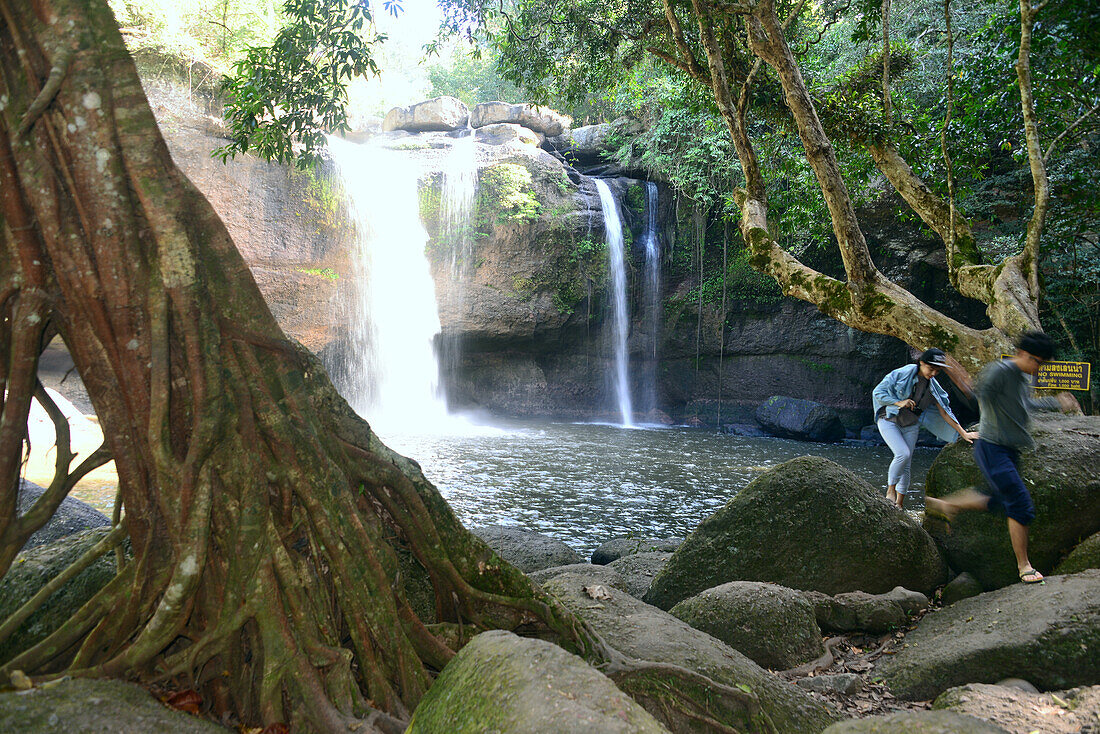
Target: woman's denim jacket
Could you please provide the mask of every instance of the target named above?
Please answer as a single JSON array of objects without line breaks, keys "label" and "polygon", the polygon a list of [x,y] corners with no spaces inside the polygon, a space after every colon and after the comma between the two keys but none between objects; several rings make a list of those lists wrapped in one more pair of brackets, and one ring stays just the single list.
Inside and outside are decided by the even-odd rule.
[{"label": "woman's denim jacket", "polygon": [[[909,398],[912,394],[917,377],[919,367],[919,363],[896,369],[887,374],[872,392],[874,416],[882,406],[886,406],[886,417],[895,417],[900,409],[892,404]],[[919,424],[938,438],[948,443],[952,443],[960,437],[957,431],[945,421],[938,411],[926,410],[919,415]],[[935,400],[952,419],[958,422],[949,406],[949,396],[934,378],[930,378],[929,383],[932,394]]]}]

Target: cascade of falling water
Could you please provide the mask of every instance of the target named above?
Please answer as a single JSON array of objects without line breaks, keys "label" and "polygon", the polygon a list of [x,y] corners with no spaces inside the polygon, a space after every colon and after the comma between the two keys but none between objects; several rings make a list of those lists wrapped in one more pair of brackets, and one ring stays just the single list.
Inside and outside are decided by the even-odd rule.
[{"label": "cascade of falling water", "polygon": [[428,236],[420,220],[417,165],[409,156],[374,145],[353,143],[331,136],[328,148],[342,175],[357,229],[353,276],[356,291],[346,310],[351,342],[345,371],[344,395],[355,410],[368,419],[376,430],[385,433],[414,433],[432,429],[446,418],[446,402],[440,382],[434,343],[441,330],[433,282],[425,252]]},{"label": "cascade of falling water", "polygon": [[646,226],[643,235],[645,255],[645,280],[644,285],[646,342],[645,365],[643,379],[644,404],[643,409],[648,412],[656,409],[656,371],[660,324],[660,289],[661,265],[658,226],[658,189],[654,182],[646,182],[647,195]]},{"label": "cascade of falling water", "polygon": [[[439,237],[448,254],[449,280],[440,307],[445,323],[460,325],[464,316],[465,286],[473,271],[473,241],[471,224],[478,178],[475,139],[471,128],[464,135],[454,140],[447,156],[444,170]],[[441,342],[441,369],[443,375],[456,375],[461,357],[461,347],[457,334],[460,329],[456,328],[452,333],[444,333]]]},{"label": "cascade of falling water", "polygon": [[627,341],[629,326],[627,307],[626,278],[623,235],[620,215],[614,198],[606,182],[600,179],[594,179],[601,203],[612,278],[614,376],[613,381],[619,410],[623,426],[633,426],[633,414],[631,401],[628,366]]}]

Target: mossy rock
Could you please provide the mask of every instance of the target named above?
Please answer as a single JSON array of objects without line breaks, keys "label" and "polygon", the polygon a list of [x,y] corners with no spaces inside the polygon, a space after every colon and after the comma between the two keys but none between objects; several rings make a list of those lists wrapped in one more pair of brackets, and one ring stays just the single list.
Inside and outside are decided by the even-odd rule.
[{"label": "mossy rock", "polygon": [[1022,678],[1047,691],[1100,683],[1100,570],[1090,570],[1075,574],[1048,577],[1043,584],[1017,584],[960,601],[924,617],[895,654],[876,662],[876,674],[884,678],[895,695],[908,700],[928,700],[950,688],[970,683],[994,683],[1005,678]]},{"label": "mossy rock", "polygon": [[[38,592],[43,586],[77,560],[110,532],[111,527],[101,527],[67,535],[53,542],[20,553],[5,576],[0,581],[0,620],[7,618]],[[114,552],[101,557],[59,589],[6,640],[0,643],[0,663],[7,661],[41,641],[58,628],[116,575],[116,564]]]},{"label": "mossy rock", "polygon": [[1004,729],[991,723],[972,716],[946,711],[906,711],[902,712],[840,722],[829,727],[823,734],[1009,734]]},{"label": "mossy rock", "polygon": [[[1036,518],[1029,528],[1029,560],[1039,571],[1049,574],[1080,540],[1100,531],[1100,416],[1037,416],[1031,429],[1037,447],[1022,454],[1019,467],[1021,476],[1035,503]],[[925,526],[955,570],[970,572],[988,591],[1018,582],[1018,575],[1004,517],[988,513],[964,512],[957,515],[950,529],[933,516],[925,519]],[[926,477],[926,493],[931,497],[941,497],[969,486],[985,489],[985,482],[973,458],[971,447],[960,442],[945,447],[937,457]]]},{"label": "mossy rock", "polygon": [[476,636],[450,661],[419,704],[406,734],[454,734],[496,732],[511,734],[586,734],[593,732],[612,734],[667,734],[667,730],[644,709],[616,687],[612,681],[580,658],[549,642],[519,637],[507,631],[490,631]]},{"label": "mossy rock", "polygon": [[0,692],[0,731],[24,734],[82,734],[171,732],[175,734],[229,734],[234,731],[193,715],[168,708],[139,686],[121,681],[96,679],[75,679],[62,681],[24,693]]},{"label": "mossy rock", "polygon": [[883,594],[899,586],[928,594],[946,580],[946,567],[931,538],[916,521],[889,504],[870,484],[830,460],[805,455],[781,464],[756,478],[721,509],[708,518],[689,536],[654,580],[644,600],[661,608],[671,608],[674,604],[705,589],[738,580],[770,582],[795,589],[820,591],[829,595],[858,590]]},{"label": "mossy rock", "polygon": [[756,582],[731,582],[704,591],[680,602],[670,610],[671,614],[692,626],[721,640],[765,668],[785,670],[817,658],[825,653],[812,604],[798,592],[778,585]]},{"label": "mossy rock", "polygon": [[1063,561],[1056,566],[1054,573],[1059,574],[1075,573],[1090,569],[1100,569],[1100,533],[1095,533],[1076,546]]},{"label": "mossy rock", "polygon": [[[547,582],[543,587],[596,631],[607,644],[632,658],[676,665],[704,675],[718,683],[743,690],[757,697],[761,710],[768,718],[777,734],[814,734],[840,718],[837,711],[829,704],[766,671],[743,654],[708,634],[692,627],[669,614],[616,589],[608,589],[606,596],[594,600],[584,589],[590,582],[584,576],[563,574]],[[762,730],[749,725],[739,729],[747,734]]]}]

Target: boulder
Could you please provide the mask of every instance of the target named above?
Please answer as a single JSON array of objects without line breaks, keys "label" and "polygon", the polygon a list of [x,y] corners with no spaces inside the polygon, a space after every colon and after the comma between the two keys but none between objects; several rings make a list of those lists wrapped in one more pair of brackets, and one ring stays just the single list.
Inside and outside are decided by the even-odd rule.
[{"label": "boulder", "polygon": [[497,123],[510,123],[520,125],[543,135],[552,137],[561,135],[568,131],[572,123],[571,118],[548,108],[526,103],[512,104],[496,101],[477,104],[470,112],[470,127],[480,128]]},{"label": "boulder", "polygon": [[821,591],[829,595],[857,590],[883,594],[899,586],[928,593],[946,580],[946,568],[930,537],[915,520],[893,507],[868,483],[830,460],[805,455],[784,463],[758,476],[717,512],[706,519],[675,553],[650,588],[645,600],[664,609],[707,588],[735,580],[765,581],[797,589]]},{"label": "boulder", "polygon": [[613,569],[623,577],[626,587],[626,591],[635,598],[642,599],[648,591],[654,578],[668,562],[673,554],[658,552],[648,552],[626,555],[608,564],[608,568]]},{"label": "boulder", "polygon": [[899,586],[888,592],[879,596],[886,600],[898,604],[906,614],[913,614],[922,610],[930,605],[930,599],[926,595],[916,591],[909,590]]},{"label": "boulder", "polygon": [[577,552],[561,541],[535,532],[509,526],[493,525],[471,528],[471,532],[478,536],[506,561],[524,573],[559,566],[585,562],[584,558]]},{"label": "boulder", "polygon": [[[1036,518],[1029,528],[1029,558],[1037,569],[1046,575],[1080,540],[1100,531],[1100,416],[1036,416],[1032,429],[1037,448],[1021,454],[1020,473],[1035,503]],[[938,518],[926,516],[925,525],[945,554],[950,565],[958,571],[968,571],[978,579],[986,590],[1018,582],[1017,568],[1003,517],[988,513],[964,512],[957,515],[950,530]],[[926,491],[929,496],[940,497],[968,486],[984,487],[984,480],[974,461],[970,447],[960,443],[946,447],[937,457],[926,477]]]},{"label": "boulder", "polygon": [[535,583],[542,584],[559,575],[566,574],[573,574],[588,577],[592,583],[608,586],[627,591],[626,583],[622,576],[615,570],[606,566],[582,563],[554,567],[530,572],[526,575]]},{"label": "boulder", "polygon": [[604,675],[578,657],[549,642],[521,637],[506,631],[490,631],[477,635],[447,664],[415,710],[406,734],[505,732],[509,734],[585,734],[592,732],[631,734],[659,734],[667,730]]},{"label": "boulder", "polygon": [[981,594],[984,590],[979,581],[967,572],[962,572],[943,587],[941,594],[941,602],[945,607],[963,599],[968,598]]},{"label": "boulder", "polygon": [[175,734],[229,734],[236,731],[184,712],[172,710],[157,700],[143,688],[135,684],[114,680],[77,678],[62,680],[24,692],[0,692],[0,731],[24,734],[51,734],[58,732],[77,734],[168,732]]},{"label": "boulder", "polygon": [[470,117],[469,108],[456,97],[442,96],[407,106],[394,108],[389,111],[382,122],[382,132],[401,130],[411,132],[444,131],[466,128]]},{"label": "boulder", "polygon": [[905,625],[907,621],[906,613],[900,604],[884,595],[874,595],[857,591],[837,595],[832,599],[836,605],[850,612],[854,620],[854,627],[844,630],[829,625],[825,626],[837,631],[846,631],[857,630],[875,634],[880,634],[897,629]]},{"label": "boulder", "polygon": [[762,429],[759,425],[743,423],[733,423],[725,426],[723,431],[731,435],[743,437],[767,437],[771,435],[766,431]]},{"label": "boulder", "polygon": [[[37,593],[39,589],[77,560],[110,532],[110,527],[102,527],[70,534],[51,543],[19,553],[7,574],[0,580],[0,620],[4,620]],[[8,638],[0,643],[0,663],[7,661],[44,639],[66,621],[87,601],[116,575],[115,555],[108,552],[60,588]]]},{"label": "boulder", "polygon": [[781,396],[773,396],[757,408],[756,419],[765,429],[774,435],[781,437],[807,441],[824,442],[838,442],[844,439],[846,434],[843,424],[838,414],[831,408],[812,401]]},{"label": "boulder", "polygon": [[1004,729],[976,717],[947,711],[906,711],[895,713],[845,721],[830,726],[821,734],[1009,734]]},{"label": "boulder", "polygon": [[561,575],[544,586],[574,613],[583,619],[612,647],[633,658],[677,665],[707,676],[718,683],[752,692],[780,734],[803,734],[820,731],[840,716],[834,708],[764,670],[739,652],[709,635],[693,628],[669,614],[636,599],[623,592],[611,589],[607,598],[595,600],[583,590],[587,580],[582,576]]},{"label": "boulder", "polygon": [[[49,543],[68,535],[93,528],[110,526],[110,519],[90,505],[72,497],[66,497],[60,504],[51,519],[31,536],[23,546],[24,551]],[[21,479],[18,496],[18,515],[25,514],[45,491],[43,487],[28,481]]]},{"label": "boulder", "polygon": [[669,613],[693,627],[716,637],[763,667],[775,670],[786,670],[819,657],[825,652],[813,607],[799,592],[777,585],[757,582],[735,581],[708,589],[673,606]]},{"label": "boulder", "polygon": [[948,689],[934,701],[933,708],[982,718],[1011,732],[1055,734],[1077,734],[1100,731],[1100,686],[1085,687],[1051,693],[1030,692],[1012,687],[979,683]]},{"label": "boulder", "polygon": [[498,146],[514,141],[524,144],[536,146],[540,144],[540,138],[535,132],[523,126],[512,123],[494,123],[478,128],[475,133],[476,141],[484,144]]},{"label": "boulder", "polygon": [[1057,574],[1075,573],[1083,570],[1100,568],[1100,532],[1091,535],[1073,549],[1062,562],[1057,565],[1053,571]]},{"label": "boulder", "polygon": [[677,537],[663,539],[633,538],[623,536],[610,539],[596,548],[592,555],[592,564],[607,565],[623,556],[646,552],[674,552],[685,539]]},{"label": "boulder", "polygon": [[1023,678],[1046,690],[1100,683],[1100,581],[1100,570],[1090,570],[1075,574],[1048,577],[1042,585],[1018,584],[960,601],[924,617],[895,655],[880,660],[876,669],[898,697],[914,700],[930,699],[949,688],[970,683],[991,683],[1007,677]]}]

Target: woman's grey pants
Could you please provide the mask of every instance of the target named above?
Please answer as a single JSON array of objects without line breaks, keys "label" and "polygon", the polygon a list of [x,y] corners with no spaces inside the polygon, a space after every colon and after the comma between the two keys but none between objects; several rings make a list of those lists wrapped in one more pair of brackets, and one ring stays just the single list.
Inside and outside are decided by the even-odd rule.
[{"label": "woman's grey pants", "polygon": [[889,467],[888,478],[888,486],[895,486],[898,494],[907,494],[910,485],[911,461],[914,448],[916,444],[920,427],[919,423],[910,426],[900,427],[895,423],[882,418],[877,421],[877,427],[882,437],[894,455],[893,459]]}]

